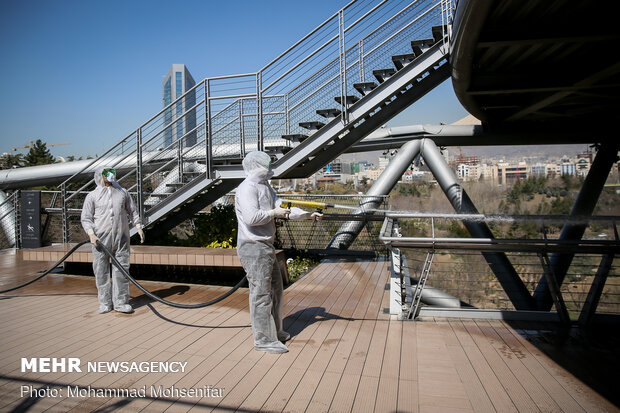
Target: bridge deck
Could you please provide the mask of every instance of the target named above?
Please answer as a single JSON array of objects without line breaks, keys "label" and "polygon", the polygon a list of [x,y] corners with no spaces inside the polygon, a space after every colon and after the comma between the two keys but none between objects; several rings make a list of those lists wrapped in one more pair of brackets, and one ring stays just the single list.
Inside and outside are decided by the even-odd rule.
[{"label": "bridge deck", "polygon": [[[51,275],[27,288],[0,296],[0,411],[92,411],[98,409],[126,411],[303,411],[452,412],[563,411],[568,412],[619,411],[616,407],[535,346],[532,338],[547,326],[512,326],[500,321],[431,319],[416,323],[392,320],[383,310],[388,307],[387,262],[359,261],[324,262],[285,291],[286,305],[285,327],[292,335],[287,355],[264,354],[253,350],[247,303],[247,290],[241,290],[216,306],[198,310],[175,309],[152,302],[131,287],[135,314],[97,314],[96,291],[91,277]],[[188,362],[184,373],[86,372],[86,363],[96,361],[165,361]],[[225,290],[221,287],[145,282],[146,287],[177,302],[203,302]],[[0,289],[30,279],[29,273],[44,268],[44,263],[22,261],[17,255],[7,252],[0,254]],[[82,372],[21,373],[20,357],[80,357]],[[67,397],[67,386],[96,389],[146,389],[146,397]],[[157,398],[150,394],[151,387],[184,389],[208,387],[223,389],[223,397],[180,397]],[[38,389],[59,389],[62,397],[19,397],[22,385]]]}]

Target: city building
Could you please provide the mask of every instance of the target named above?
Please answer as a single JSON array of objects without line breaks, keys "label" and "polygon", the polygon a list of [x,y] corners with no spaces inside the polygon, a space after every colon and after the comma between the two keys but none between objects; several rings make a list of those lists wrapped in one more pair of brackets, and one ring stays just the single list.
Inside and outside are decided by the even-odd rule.
[{"label": "city building", "polygon": [[531,169],[531,176],[541,177],[545,177],[547,173],[547,164],[537,163],[533,165],[532,165],[530,171]]},{"label": "city building", "polygon": [[512,164],[501,161],[497,166],[498,170],[497,175],[497,180],[498,184],[503,185],[509,182],[513,182],[518,179],[528,179],[528,167],[526,163],[522,161],[517,164]]},{"label": "city building", "polygon": [[590,170],[591,162],[588,158],[579,158],[575,164],[575,171],[577,176],[585,178]]},{"label": "city building", "polygon": [[189,90],[196,84],[193,78],[184,64],[173,64],[164,79],[162,84],[163,88],[163,107],[166,108],[164,115],[164,125],[172,125],[164,131],[164,137],[165,147],[167,148],[179,139],[183,138],[183,146],[187,147],[195,145],[197,142],[195,127],[196,127],[196,114],[193,108],[196,103],[196,97],[194,92],[187,94],[185,98],[181,99],[172,106],[168,108],[167,107]]},{"label": "city building", "polygon": [[561,162],[561,174],[562,176],[567,175],[575,176],[576,174],[576,169],[575,164],[571,159],[567,158],[563,158]]}]

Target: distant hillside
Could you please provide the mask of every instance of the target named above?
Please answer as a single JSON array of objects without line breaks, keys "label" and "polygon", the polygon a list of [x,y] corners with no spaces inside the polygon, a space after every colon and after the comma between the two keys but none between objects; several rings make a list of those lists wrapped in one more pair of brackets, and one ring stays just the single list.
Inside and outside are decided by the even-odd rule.
[{"label": "distant hillside", "polygon": [[[511,146],[466,147],[461,147],[463,155],[472,156],[474,155],[479,156],[483,159],[502,158],[509,160],[521,160],[525,158],[534,160],[541,159],[556,159],[565,155],[573,158],[576,154],[584,152],[590,147],[584,144],[574,144],[572,145],[545,145]],[[450,155],[458,154],[458,147],[449,147]]]}]

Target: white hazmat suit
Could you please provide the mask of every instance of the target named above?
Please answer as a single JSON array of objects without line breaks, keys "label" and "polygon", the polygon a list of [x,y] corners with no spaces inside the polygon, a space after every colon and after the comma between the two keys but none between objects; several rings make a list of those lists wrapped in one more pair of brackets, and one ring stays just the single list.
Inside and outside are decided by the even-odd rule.
[{"label": "white hazmat suit", "polygon": [[281,201],[276,195],[268,181],[273,175],[270,156],[263,152],[255,151],[247,154],[243,161],[243,167],[247,177],[237,188],[235,196],[235,208],[238,221],[238,231],[237,252],[248,279],[250,293],[249,297],[250,315],[254,339],[254,346],[256,350],[272,353],[283,353],[289,350],[282,342],[289,339],[290,335],[282,330],[283,285],[282,276],[276,258],[273,244],[276,230],[274,218],[306,219],[319,218],[323,215],[316,213],[308,213],[299,208],[284,209],[280,207]]},{"label": "white hazmat suit", "polygon": [[114,310],[127,313],[133,311],[129,302],[129,282],[117,267],[112,265],[112,272],[113,286],[110,281],[110,258],[95,246],[97,239],[109,250],[128,272],[130,261],[130,242],[129,221],[137,227],[143,242],[144,236],[140,219],[135,203],[127,191],[115,182],[113,174],[104,179],[102,172],[111,168],[99,168],[94,172],[97,188],[86,196],[81,215],[82,226],[89,236],[92,244],[93,266],[98,291],[99,313],[105,313]]}]

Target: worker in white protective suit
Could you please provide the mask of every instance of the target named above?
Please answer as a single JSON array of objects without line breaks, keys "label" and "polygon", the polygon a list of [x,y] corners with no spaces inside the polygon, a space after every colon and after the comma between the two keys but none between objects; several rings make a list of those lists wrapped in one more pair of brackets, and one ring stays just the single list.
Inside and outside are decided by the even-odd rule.
[{"label": "worker in white protective suit", "polygon": [[247,177],[237,188],[235,196],[235,207],[238,223],[237,253],[247,276],[250,291],[249,298],[250,315],[254,339],[254,346],[256,350],[272,353],[284,353],[289,350],[283,343],[290,339],[290,335],[282,329],[283,287],[282,276],[276,258],[273,244],[276,229],[274,218],[307,219],[321,219],[322,213],[308,213],[299,208],[284,209],[280,207],[281,201],[276,195],[268,181],[273,175],[270,156],[263,152],[255,151],[247,154],[243,161],[243,167]]},{"label": "worker in white protective suit", "polygon": [[117,267],[112,264],[112,286],[110,280],[110,258],[95,245],[99,240],[115,257],[128,272],[130,261],[130,243],[129,220],[137,229],[142,242],[144,242],[144,234],[138,212],[134,202],[129,193],[116,182],[116,171],[112,168],[98,168],[93,176],[98,187],[86,196],[81,215],[81,222],[92,243],[93,267],[98,291],[99,313],[107,313],[113,309],[118,312],[129,313],[134,311],[129,303],[129,282]]}]

